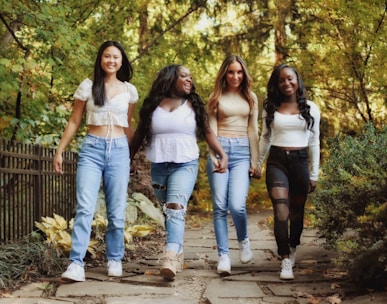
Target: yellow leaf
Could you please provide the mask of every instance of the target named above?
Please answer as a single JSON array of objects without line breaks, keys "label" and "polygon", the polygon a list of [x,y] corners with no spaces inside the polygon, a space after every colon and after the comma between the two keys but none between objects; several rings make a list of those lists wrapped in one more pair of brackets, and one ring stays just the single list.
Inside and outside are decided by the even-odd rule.
[{"label": "yellow leaf", "polygon": [[46,229],[44,225],[42,223],[38,222],[35,221],[35,227],[39,229],[43,232],[45,232],[45,228]]},{"label": "yellow leaf", "polygon": [[108,224],[108,220],[106,219],[102,216],[98,214],[96,214],[94,219],[92,223],[93,228],[94,227],[98,227],[99,229],[104,228],[102,229],[106,229]]},{"label": "yellow leaf", "polygon": [[132,194],[132,197],[135,201],[136,206],[141,209],[141,211],[154,220],[160,225],[164,228],[165,228],[165,219],[163,214],[160,208],[155,207],[152,201],[149,200],[145,195],[141,193],[136,192]]},{"label": "yellow leaf", "polygon": [[87,251],[91,254],[93,258],[95,257],[98,250],[98,247],[99,241],[95,240],[90,240]]},{"label": "yellow leaf", "polygon": [[69,227],[72,231],[74,223],[74,218],[72,218],[69,223]]},{"label": "yellow leaf", "polygon": [[149,225],[133,225],[135,226],[128,227],[126,230],[126,232],[130,233],[133,237],[143,237],[147,236],[150,232],[154,230],[154,227]]},{"label": "yellow leaf", "polygon": [[54,218],[56,222],[56,225],[57,229],[62,230],[68,229],[67,228],[68,225],[66,220],[61,216],[54,213]]},{"label": "yellow leaf", "polygon": [[132,242],[133,238],[131,232],[126,230],[125,229],[124,234],[125,243],[129,243],[128,244]]}]

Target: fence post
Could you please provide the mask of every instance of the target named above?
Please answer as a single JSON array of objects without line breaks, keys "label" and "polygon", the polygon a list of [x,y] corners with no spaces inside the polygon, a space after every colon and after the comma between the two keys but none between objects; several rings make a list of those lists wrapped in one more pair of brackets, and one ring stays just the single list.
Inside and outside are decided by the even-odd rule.
[{"label": "fence post", "polygon": [[34,201],[34,221],[40,221],[42,212],[42,196],[43,198],[42,189],[42,159],[41,161],[42,153],[42,148],[38,145],[34,145],[33,149],[34,151],[34,155],[37,157],[34,161],[34,168],[37,172],[37,173],[34,177],[34,183],[33,181],[34,187],[33,193]]}]

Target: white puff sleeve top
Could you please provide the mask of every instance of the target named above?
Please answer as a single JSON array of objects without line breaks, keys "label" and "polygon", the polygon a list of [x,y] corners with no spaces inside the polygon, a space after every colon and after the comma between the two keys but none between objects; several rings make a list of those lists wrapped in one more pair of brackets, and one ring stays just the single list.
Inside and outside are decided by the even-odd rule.
[{"label": "white puff sleeve top", "polygon": [[127,115],[129,103],[136,103],[138,99],[138,93],[136,87],[128,82],[124,82],[126,87],[126,91],[110,99],[106,99],[104,106],[95,106],[92,94],[92,80],[87,78],[81,82],[74,94],[74,99],[81,100],[87,102],[86,109],[86,124],[99,126],[106,125],[115,125],[124,127],[128,127],[128,119]]}]

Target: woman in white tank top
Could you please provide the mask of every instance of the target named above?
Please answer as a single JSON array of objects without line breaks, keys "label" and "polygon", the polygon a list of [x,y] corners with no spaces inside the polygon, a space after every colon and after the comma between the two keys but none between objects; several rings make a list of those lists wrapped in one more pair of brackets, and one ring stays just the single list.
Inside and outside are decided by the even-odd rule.
[{"label": "woman in white tank top", "polygon": [[197,139],[205,139],[219,157],[214,164],[215,171],[221,173],[225,172],[227,165],[227,157],[215,135],[209,126],[207,116],[202,99],[195,91],[195,87],[189,69],[182,65],[172,64],[161,69],[141,107],[139,124],[135,132],[130,148],[132,162],[139,148],[145,147],[147,159],[151,161],[151,176],[153,188],[165,216],[166,238],[163,261],[160,272],[164,279],[173,280],[177,272],[182,271],[185,218],[188,202],[196,181],[198,170],[199,149],[197,143]]}]

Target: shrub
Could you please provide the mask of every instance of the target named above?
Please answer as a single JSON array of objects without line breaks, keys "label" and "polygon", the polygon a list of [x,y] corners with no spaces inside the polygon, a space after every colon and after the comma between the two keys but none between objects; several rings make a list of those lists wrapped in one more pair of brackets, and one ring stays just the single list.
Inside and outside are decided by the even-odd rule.
[{"label": "shrub", "polygon": [[322,171],[318,191],[311,196],[311,200],[316,206],[317,226],[322,237],[326,238],[326,247],[337,249],[341,260],[347,262],[342,265],[347,268],[350,279],[362,285],[381,287],[386,284],[387,262],[387,237],[385,232],[387,224],[387,160],[386,156],[387,128],[377,129],[371,125],[367,125],[358,136],[348,136],[341,134],[328,141],[328,146],[329,155],[321,167]]}]

